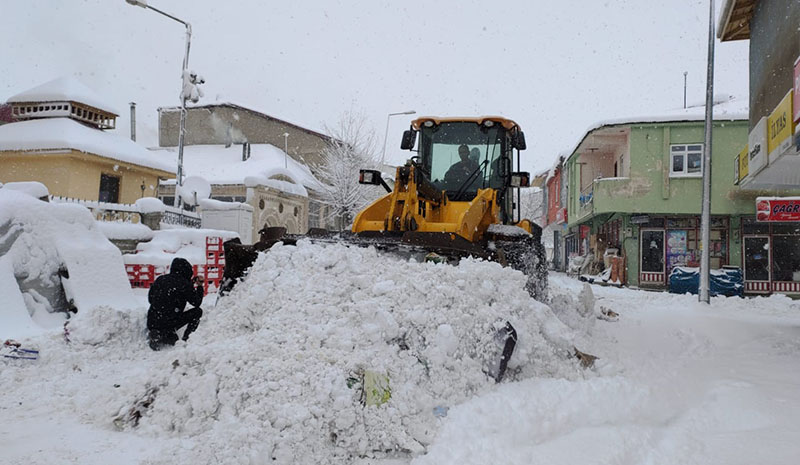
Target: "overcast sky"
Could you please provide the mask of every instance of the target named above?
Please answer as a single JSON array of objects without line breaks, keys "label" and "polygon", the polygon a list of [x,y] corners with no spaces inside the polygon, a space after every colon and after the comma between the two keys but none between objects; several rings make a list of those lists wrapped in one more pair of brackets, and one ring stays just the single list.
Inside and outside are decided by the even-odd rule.
[{"label": "overcast sky", "polygon": [[[193,24],[190,66],[206,78],[204,103],[231,100],[314,129],[333,126],[344,110],[362,111],[382,142],[388,113],[415,109],[418,115],[460,115],[499,114],[516,120],[525,131],[529,149],[523,153],[523,168],[535,171],[549,167],[559,152],[572,148],[594,121],[629,115],[655,114],[683,106],[683,71],[688,71],[688,103],[702,103],[704,98],[708,28],[708,1],[672,0],[450,1],[388,1],[150,0],[151,4]],[[117,132],[129,135],[127,103],[137,101],[138,140],[147,145],[157,145],[157,107],[178,105],[184,33],[181,25],[151,11],[129,5],[123,0],[2,0],[5,40],[0,50],[0,100],[64,74],[74,74],[121,111]],[[716,91],[747,98],[747,41],[716,44]],[[412,117],[392,117],[386,159],[399,163],[407,156],[399,149],[400,135]]]}]

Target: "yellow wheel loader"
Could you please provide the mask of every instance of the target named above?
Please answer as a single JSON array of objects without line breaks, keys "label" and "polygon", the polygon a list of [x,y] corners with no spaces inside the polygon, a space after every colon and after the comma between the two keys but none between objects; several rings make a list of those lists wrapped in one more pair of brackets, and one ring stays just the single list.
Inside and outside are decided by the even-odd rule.
[{"label": "yellow wheel loader", "polygon": [[520,218],[520,189],[529,186],[529,173],[519,171],[519,152],[526,148],[524,135],[517,122],[501,117],[486,116],[482,117],[424,117],[414,120],[403,135],[401,149],[417,152],[403,165],[397,168],[393,188],[389,187],[378,170],[361,170],[359,182],[363,184],[383,185],[388,193],[367,206],[355,218],[350,233],[341,233],[313,230],[306,236],[286,235],[284,228],[266,228],[261,231],[261,240],[253,246],[225,243],[226,263],[224,288],[231,287],[256,258],[258,251],[267,249],[277,241],[292,243],[305,236],[317,241],[336,241],[374,247],[399,253],[418,254],[429,259],[447,261],[469,256],[494,260],[523,271],[528,277],[526,288],[533,297],[541,300],[546,296],[547,276],[544,250],[541,241],[541,228],[529,220]]}]

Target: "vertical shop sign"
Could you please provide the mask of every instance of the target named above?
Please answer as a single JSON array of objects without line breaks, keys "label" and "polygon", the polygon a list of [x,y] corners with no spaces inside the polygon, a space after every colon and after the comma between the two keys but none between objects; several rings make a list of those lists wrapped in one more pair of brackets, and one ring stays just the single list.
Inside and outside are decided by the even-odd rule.
[{"label": "vertical shop sign", "polygon": [[790,90],[769,116],[767,120],[768,139],[767,142],[769,158],[772,162],[791,146],[793,132],[792,107],[792,91]]},{"label": "vertical shop sign", "polygon": [[766,139],[767,117],[762,117],[749,134],[748,141],[749,152],[748,157],[748,173],[754,175],[767,166],[768,160]]},{"label": "vertical shop sign", "polygon": [[793,111],[793,120],[796,125],[800,123],[800,57],[798,57],[794,64],[794,88]]}]

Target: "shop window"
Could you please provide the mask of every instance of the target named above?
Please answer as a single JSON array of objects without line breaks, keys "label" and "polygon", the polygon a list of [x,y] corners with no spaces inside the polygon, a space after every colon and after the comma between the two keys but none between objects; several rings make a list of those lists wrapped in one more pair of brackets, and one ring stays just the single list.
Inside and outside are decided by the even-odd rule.
[{"label": "shop window", "polygon": [[772,243],[773,250],[772,259],[772,281],[791,281],[800,282],[800,236],[772,236]]},{"label": "shop window", "polygon": [[696,177],[702,175],[703,144],[693,144],[691,145],[670,145],[670,177]]},{"label": "shop window", "polygon": [[120,178],[115,176],[101,174],[99,193],[99,202],[118,203],[119,199],[119,190]]},{"label": "shop window", "polygon": [[769,264],[770,258],[769,241],[769,237],[744,237],[744,279],[747,281],[770,281]]},{"label": "shop window", "polygon": [[800,235],[800,223],[796,223],[792,224],[772,224],[772,234],[787,235]]}]

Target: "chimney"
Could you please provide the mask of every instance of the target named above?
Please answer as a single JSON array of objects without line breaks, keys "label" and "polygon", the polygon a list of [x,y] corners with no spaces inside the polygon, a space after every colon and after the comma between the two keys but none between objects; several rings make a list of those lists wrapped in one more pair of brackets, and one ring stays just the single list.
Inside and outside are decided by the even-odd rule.
[{"label": "chimney", "polygon": [[130,131],[130,136],[132,141],[136,141],[136,102],[130,102],[130,122],[131,126]]},{"label": "chimney", "polygon": [[250,143],[246,142],[245,141],[242,145],[242,161],[247,161],[250,157]]}]

